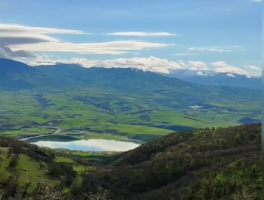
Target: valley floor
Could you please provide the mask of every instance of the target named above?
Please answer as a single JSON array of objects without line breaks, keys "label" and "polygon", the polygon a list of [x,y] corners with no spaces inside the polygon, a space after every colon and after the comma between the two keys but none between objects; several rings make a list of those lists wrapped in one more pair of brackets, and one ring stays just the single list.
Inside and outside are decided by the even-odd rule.
[{"label": "valley floor", "polygon": [[16,92],[1,92],[0,99],[0,111],[1,115],[0,122],[0,134],[21,138],[26,136],[45,135],[57,135],[61,140],[74,139],[92,139],[96,138],[120,140],[132,139],[145,141],[149,141],[167,134],[173,131],[190,130],[196,128],[229,126],[239,124],[252,123],[259,122],[261,115],[260,103],[246,100],[237,102],[227,100],[224,102],[217,99],[209,99],[200,104],[202,107],[198,110],[191,109],[192,101],[183,101],[182,105],[167,100],[156,94],[145,98],[136,94],[132,94],[124,96],[120,93],[111,91],[111,95],[106,96],[101,92],[97,92],[91,89],[87,90],[75,92],[45,93],[36,93],[24,91]]}]

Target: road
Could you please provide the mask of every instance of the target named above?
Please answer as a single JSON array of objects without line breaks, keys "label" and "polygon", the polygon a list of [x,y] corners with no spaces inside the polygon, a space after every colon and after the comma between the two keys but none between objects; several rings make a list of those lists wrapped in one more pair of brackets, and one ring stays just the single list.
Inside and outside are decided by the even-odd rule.
[{"label": "road", "polygon": [[45,137],[55,134],[59,133],[61,130],[62,129],[60,129],[56,130],[54,133],[47,135],[40,135],[29,137],[20,138],[19,140],[24,141],[28,141],[26,140],[33,139],[43,137]]}]

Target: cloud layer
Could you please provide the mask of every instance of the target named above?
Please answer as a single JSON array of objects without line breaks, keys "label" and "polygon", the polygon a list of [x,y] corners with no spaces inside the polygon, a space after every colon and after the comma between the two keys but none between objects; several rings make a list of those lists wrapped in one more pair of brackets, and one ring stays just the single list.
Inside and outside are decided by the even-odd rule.
[{"label": "cloud layer", "polygon": [[52,37],[48,36],[50,34],[84,34],[83,32],[76,30],[57,29],[53,28],[34,27],[30,27],[18,25],[0,24],[0,30],[1,46],[19,45],[30,44],[46,43],[53,42],[58,42],[60,41]]},{"label": "cloud layer", "polygon": [[217,61],[219,62],[214,62],[210,64],[215,67],[215,72],[222,73],[228,73],[232,74],[245,75],[249,76],[249,73],[247,71],[237,67],[229,65],[226,62],[222,61]]},{"label": "cloud layer", "polygon": [[36,44],[18,45],[11,45],[12,49],[17,50],[25,49],[29,51],[56,52],[68,52],[80,54],[102,54],[100,55],[107,54],[116,55],[128,53],[128,51],[134,51],[152,49],[162,48],[164,47],[173,46],[173,44],[154,43],[134,41],[110,41],[112,42],[92,43],[80,43],[58,42],[53,42]]},{"label": "cloud layer", "polygon": [[221,48],[217,47],[219,48],[213,48],[199,47],[190,47],[189,50],[192,51],[197,51],[201,52],[205,51],[218,52],[229,52],[232,50]]},{"label": "cloud layer", "polygon": [[[129,40],[121,41],[115,41],[96,43],[76,43],[61,41],[49,35],[58,34],[88,34],[81,31],[75,30],[60,29],[39,27],[31,27],[16,25],[0,24],[0,29],[1,47],[12,49],[14,53],[15,52],[67,52],[81,54],[101,54],[116,55],[128,53],[130,51],[137,51],[141,50],[162,48],[170,46],[173,46],[173,44],[168,44],[160,43]],[[122,34],[131,34],[134,36],[141,35],[145,36],[156,35],[156,36],[160,35],[169,35],[170,33],[161,32],[159,33],[130,32],[121,33]],[[0,56],[2,57],[6,56],[7,53],[4,48],[2,48]],[[28,56],[31,57],[32,55]]]},{"label": "cloud layer", "polygon": [[168,36],[175,36],[179,34],[175,34],[166,32],[115,32],[113,33],[108,33],[105,35],[120,36],[128,36],[143,37],[153,37]]},{"label": "cloud layer", "polygon": [[[0,44],[0,57],[5,58],[25,57],[29,57],[31,58],[36,56],[28,51],[31,51],[25,48],[24,49],[24,45],[37,45],[45,43],[57,43],[60,41],[52,37],[48,36],[48,34],[84,34],[83,32],[75,30],[58,29],[52,28],[34,27],[30,27],[18,25],[0,24],[0,39],[1,37]],[[12,46],[20,46],[20,48],[17,48],[11,49]]]},{"label": "cloud layer", "polygon": [[208,70],[208,69],[207,65],[203,62],[199,61],[188,61],[189,66],[191,66],[191,70]]},{"label": "cloud layer", "polygon": [[116,68],[133,68],[140,69],[145,71],[149,71],[163,73],[170,73],[171,70],[182,69],[186,68],[186,64],[182,62],[175,62],[164,59],[157,58],[152,56],[147,58],[142,57],[124,58],[113,59],[105,60],[90,60],[83,58],[60,59],[49,59],[42,57],[44,56],[40,56],[32,62],[29,62],[29,64],[34,65],[38,65],[42,64],[47,65],[52,65],[56,63],[62,63],[71,64],[73,63],[82,65],[82,66],[87,68],[94,67]]},{"label": "cloud layer", "polygon": [[27,63],[33,66],[42,65],[53,65],[57,63],[74,64],[79,64],[84,67],[88,68],[93,67],[116,68],[131,68],[140,69],[146,71],[150,71],[158,73],[164,73],[168,74],[176,70],[186,69],[188,70],[197,71],[198,74],[203,74],[203,71],[208,70],[220,73],[228,73],[230,77],[234,74],[250,76],[249,70],[258,67],[252,66],[247,66],[248,68],[244,70],[240,68],[229,65],[223,61],[213,62],[208,65],[201,61],[170,61],[166,59],[163,59],[152,56],[150,57],[144,57],[122,58],[102,60],[98,60],[82,58],[60,59],[52,59],[45,55],[39,56],[31,61]]},{"label": "cloud layer", "polygon": [[246,65],[245,68],[248,69],[255,71],[262,71],[262,69],[253,65]]},{"label": "cloud layer", "polygon": [[[0,24],[0,36],[1,40],[0,49],[0,57],[5,58],[15,58],[19,60],[19,58],[32,58],[29,64],[34,65],[44,64],[48,65],[58,63],[73,63],[80,64],[85,67],[91,67],[95,66],[102,67],[119,67],[126,68],[131,67],[149,71],[164,73],[169,73],[174,70],[181,69],[187,69],[197,71],[210,70],[221,73],[238,74],[249,75],[248,71],[260,72],[261,69],[252,65],[248,65],[241,68],[230,65],[223,61],[219,61],[208,64],[204,63],[206,62],[189,60],[185,61],[171,61],[159,58],[153,56],[149,57],[143,57],[121,58],[105,60],[89,60],[84,58],[52,59],[46,56],[39,56],[39,52],[66,52],[80,54],[98,54],[119,55],[129,53],[136,55],[140,55],[139,51],[169,47],[175,45],[165,43],[129,40],[112,41],[95,43],[76,43],[58,40],[54,35],[59,34],[74,34],[72,35],[89,34],[78,30],[74,30],[39,27],[32,27],[17,25]],[[124,36],[146,37],[163,36],[172,36],[177,34],[162,32],[151,33],[143,32],[117,32],[115,33],[108,33],[109,35]],[[219,47],[212,48],[202,47],[190,47],[188,51],[195,51],[200,52],[204,51],[221,52],[228,52],[232,50]],[[185,56],[196,55],[192,52],[185,53],[171,54],[177,56]]]},{"label": "cloud layer", "polygon": [[0,33],[3,34],[9,33],[13,34],[17,33],[18,34],[28,33],[45,34],[87,34],[83,32],[78,30],[58,29],[56,28],[35,27],[31,27],[19,25],[13,24],[15,25],[7,24],[0,24]]},{"label": "cloud layer", "polygon": [[186,56],[197,55],[194,53],[175,53],[177,54],[173,54],[171,55],[178,56]]}]

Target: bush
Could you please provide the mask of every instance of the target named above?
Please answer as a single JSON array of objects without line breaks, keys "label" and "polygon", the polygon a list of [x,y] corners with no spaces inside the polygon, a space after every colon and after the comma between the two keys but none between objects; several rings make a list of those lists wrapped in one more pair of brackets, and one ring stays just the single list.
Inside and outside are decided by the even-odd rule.
[{"label": "bush", "polygon": [[16,167],[18,163],[19,159],[19,155],[15,154],[11,156],[10,160],[9,167]]}]

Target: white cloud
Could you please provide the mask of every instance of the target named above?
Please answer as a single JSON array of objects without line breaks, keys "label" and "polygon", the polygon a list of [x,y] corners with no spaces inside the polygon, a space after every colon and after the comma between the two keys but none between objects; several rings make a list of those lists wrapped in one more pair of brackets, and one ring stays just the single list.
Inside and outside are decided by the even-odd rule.
[{"label": "white cloud", "polygon": [[178,56],[184,56],[197,55],[194,53],[175,53],[177,54],[173,54],[171,55]]},{"label": "white cloud", "polygon": [[77,43],[57,42],[41,43],[37,44],[17,45],[10,45],[11,48],[15,50],[19,50],[24,49],[28,51],[32,51],[53,52],[66,52],[82,54],[110,54],[115,55],[124,54],[128,51],[144,50],[151,49],[163,48],[164,47],[173,46],[173,44],[155,43],[146,42],[132,41],[110,41],[112,42],[92,43]]},{"label": "white cloud", "polygon": [[67,52],[81,54],[103,54],[118,55],[128,53],[128,51],[136,51],[161,48],[169,46],[173,46],[173,44],[156,43],[140,41],[133,41],[129,40],[125,41],[115,41],[96,43],[76,43],[60,41],[59,39],[47,35],[50,34],[86,34],[81,31],[75,30],[59,29],[51,28],[35,27],[31,27],[16,25],[0,24],[0,30],[1,46],[8,47],[13,51],[50,52]]},{"label": "white cloud", "polygon": [[232,74],[227,74],[228,77],[230,77],[234,78],[235,76]]},{"label": "white cloud", "polygon": [[71,64],[73,63],[82,65],[82,66],[87,68],[94,67],[116,68],[133,68],[140,69],[145,71],[149,71],[163,73],[170,73],[171,70],[182,69],[186,68],[185,67],[182,63],[171,61],[165,59],[161,59],[153,56],[145,58],[144,57],[122,58],[113,59],[105,60],[89,60],[85,58],[81,58],[61,59],[49,59],[42,57],[44,56],[40,56],[37,58],[30,62],[27,63],[34,66],[41,65],[52,65],[58,63],[62,63]]},{"label": "white cloud", "polygon": [[42,54],[35,58],[24,60],[26,59],[17,58],[18,61],[25,62],[30,65],[34,66],[41,65],[53,65],[57,63],[74,64],[78,64],[86,68],[94,67],[115,68],[131,68],[140,69],[144,71],[150,71],[158,73],[166,73],[168,74],[175,70],[184,69],[192,70],[197,72],[197,75],[208,75],[207,70],[220,73],[225,73],[230,74],[227,76],[235,75],[233,74],[246,75],[247,77],[254,76],[260,76],[257,74],[251,73],[250,71],[244,70],[240,68],[229,65],[223,61],[219,61],[210,64],[215,67],[213,69],[208,67],[205,62],[199,61],[172,61],[165,59],[158,58],[153,56],[147,57],[118,58],[114,59],[100,60],[92,60],[84,58],[79,58],[61,59],[58,55],[57,59],[50,55]]},{"label": "white cloud", "polygon": [[198,71],[196,74],[200,76],[205,76],[207,75],[202,72],[202,71]]},{"label": "white cloud", "polygon": [[256,71],[262,71],[262,69],[253,65],[248,65],[246,66],[245,67],[245,68]]},{"label": "white cloud", "polygon": [[189,50],[192,51],[197,51],[201,52],[205,51],[218,52],[229,52],[232,50],[216,47],[218,48],[213,48],[199,47],[190,47]]},{"label": "white cloud", "polygon": [[27,50],[22,48],[15,49],[11,49],[10,46],[15,45],[21,45],[21,47],[24,45],[46,43],[59,42],[59,40],[54,38],[47,35],[45,34],[84,34],[83,32],[75,30],[57,29],[52,28],[34,27],[30,27],[18,25],[0,24],[0,39],[1,43],[0,48],[0,57],[6,58],[21,57],[34,57],[34,55]]},{"label": "white cloud", "polygon": [[203,62],[199,61],[188,61],[188,63],[191,68],[191,70],[207,70],[208,69],[207,65]]},{"label": "white cloud", "polygon": [[252,0],[250,1],[257,2],[262,2],[262,0]]},{"label": "white cloud", "polygon": [[18,25],[0,24],[0,30],[1,46],[17,45],[26,44],[34,44],[50,42],[59,42],[59,40],[54,38],[50,36],[47,35],[52,34],[85,34],[81,31],[76,30],[58,29],[53,28],[35,27],[30,27]]},{"label": "white cloud", "polygon": [[0,33],[3,34],[10,33],[8,34],[13,34],[17,33],[18,34],[29,33],[44,34],[87,34],[82,31],[76,30],[62,29],[54,28],[36,27],[31,27],[14,24],[0,24]]},{"label": "white cloud", "polygon": [[210,64],[215,67],[214,71],[220,73],[239,74],[237,75],[248,75],[250,74],[246,71],[240,68],[233,66],[228,65],[226,62],[222,61],[217,61],[219,62],[214,62]]},{"label": "white cloud", "polygon": [[228,65],[223,61],[217,61],[219,62],[215,62],[211,63],[212,66],[219,67],[228,67]]},{"label": "white cloud", "polygon": [[168,36],[175,36],[176,34],[165,32],[115,32],[113,33],[108,33],[105,35],[120,36],[128,36],[143,37],[153,37]]},{"label": "white cloud", "polygon": [[87,68],[94,67],[117,68],[133,68],[140,69],[145,71],[149,71],[163,73],[169,73],[174,70],[181,69],[188,69],[196,71],[199,70],[208,70],[206,64],[200,61],[189,61],[186,63],[182,61],[177,62],[159,58],[153,56],[145,58],[145,57],[122,58],[113,59],[105,60],[89,60],[85,58],[58,59],[57,60],[44,58],[43,56],[39,56],[39,57],[28,64],[36,66],[42,64],[47,65],[52,65],[56,63],[72,63],[79,64]]}]

